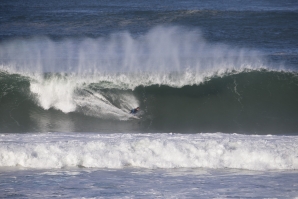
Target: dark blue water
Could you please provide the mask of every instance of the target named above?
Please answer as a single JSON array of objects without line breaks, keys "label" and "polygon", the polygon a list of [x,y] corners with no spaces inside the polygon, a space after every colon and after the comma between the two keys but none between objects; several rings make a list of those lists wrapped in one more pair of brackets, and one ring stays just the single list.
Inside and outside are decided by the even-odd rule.
[{"label": "dark blue water", "polygon": [[124,30],[132,33],[136,35],[142,34],[152,28],[159,25],[178,25],[183,26],[187,29],[194,28],[200,28],[205,38],[210,41],[227,43],[238,46],[261,49],[272,55],[285,56],[280,58],[288,62],[297,64],[297,50],[296,45],[298,36],[297,23],[297,15],[298,6],[296,1],[288,0],[284,1],[231,1],[227,2],[217,1],[181,1],[177,2],[167,1],[137,1],[86,1],[82,2],[78,1],[38,1],[1,1],[0,7],[1,11],[0,26],[0,37],[2,41],[8,39],[20,37],[49,36],[53,38],[78,37],[97,37],[106,36],[112,33]]}]

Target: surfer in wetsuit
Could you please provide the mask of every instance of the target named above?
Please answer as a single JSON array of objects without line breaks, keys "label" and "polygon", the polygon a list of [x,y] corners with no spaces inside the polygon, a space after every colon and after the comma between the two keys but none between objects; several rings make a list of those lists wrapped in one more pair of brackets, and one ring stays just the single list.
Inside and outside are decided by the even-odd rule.
[{"label": "surfer in wetsuit", "polygon": [[130,112],[131,114],[135,114],[141,109],[139,107],[136,108],[131,110]]}]

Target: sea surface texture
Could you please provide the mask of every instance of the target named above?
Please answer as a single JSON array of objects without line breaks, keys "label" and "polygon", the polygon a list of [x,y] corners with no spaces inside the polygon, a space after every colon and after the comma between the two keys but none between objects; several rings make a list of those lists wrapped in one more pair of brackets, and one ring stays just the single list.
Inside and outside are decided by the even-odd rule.
[{"label": "sea surface texture", "polygon": [[[94,1],[1,0],[0,5],[0,198],[165,198],[298,198],[298,2],[293,0],[213,1],[202,0],[168,1],[119,1]],[[134,115],[129,110],[140,106],[140,111]]]}]

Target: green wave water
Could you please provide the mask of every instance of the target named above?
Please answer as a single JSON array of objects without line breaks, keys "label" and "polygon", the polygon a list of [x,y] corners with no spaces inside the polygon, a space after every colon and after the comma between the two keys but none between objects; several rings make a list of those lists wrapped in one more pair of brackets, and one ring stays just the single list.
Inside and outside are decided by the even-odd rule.
[{"label": "green wave water", "polygon": [[[0,128],[1,132],[46,132],[50,131],[95,132],[99,131],[108,132],[170,132],[185,133],[214,132],[260,134],[298,134],[298,105],[298,78],[296,72],[290,72],[259,70],[252,70],[212,77],[199,84],[176,87],[163,84],[139,85],[133,89],[115,86],[115,82],[100,81],[83,83],[79,79],[75,85],[73,78],[66,83],[61,81],[67,77],[59,75],[51,75],[46,78],[40,88],[33,90],[31,85],[35,85],[37,80],[21,75],[2,73],[0,81],[1,87],[0,99],[1,103]],[[141,109],[137,116],[142,119],[136,119],[129,114],[129,110],[139,105]]]}]

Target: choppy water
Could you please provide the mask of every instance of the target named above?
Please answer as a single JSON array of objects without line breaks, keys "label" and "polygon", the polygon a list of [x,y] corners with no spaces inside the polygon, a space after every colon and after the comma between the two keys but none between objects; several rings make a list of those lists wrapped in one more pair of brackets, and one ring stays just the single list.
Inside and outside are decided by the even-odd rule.
[{"label": "choppy water", "polygon": [[104,169],[100,170],[94,169],[90,169],[66,168],[68,169],[36,170],[16,169],[6,170],[0,173],[0,181],[1,191],[0,196],[4,198],[50,198],[54,197],[65,198],[268,198],[272,197],[279,198],[293,198],[297,197],[297,171],[285,171],[275,172],[265,171],[259,172],[253,171],[222,169],[157,169],[153,170],[132,168],[126,169]]}]

